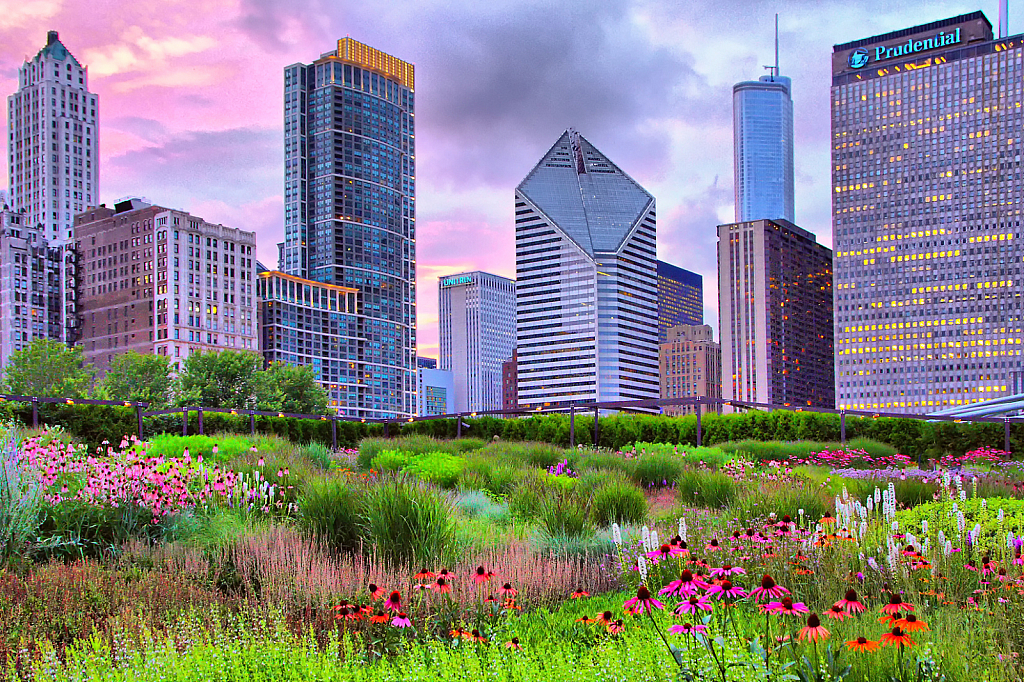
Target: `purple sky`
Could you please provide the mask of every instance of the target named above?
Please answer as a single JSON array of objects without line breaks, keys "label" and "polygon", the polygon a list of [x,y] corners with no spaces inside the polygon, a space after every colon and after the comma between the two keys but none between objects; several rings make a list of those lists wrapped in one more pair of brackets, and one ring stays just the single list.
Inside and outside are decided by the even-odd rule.
[{"label": "purple sky", "polygon": [[[437,2],[324,0],[132,0],[0,0],[0,84],[7,95],[17,88],[17,67],[45,44],[46,30],[58,30],[65,45],[89,68],[91,90],[101,96],[101,201],[109,203],[130,194],[257,233],[260,259],[275,268],[277,242],[283,238],[282,69],[290,63],[313,61],[346,34],[417,65],[419,354],[437,356],[437,276],[476,268],[514,277],[513,189],[566,127],[574,127],[658,198],[659,257],[704,275],[706,319],[717,326],[715,225],[733,218],[731,88],[735,81],[758,78],[771,60],[773,13],[780,12],[782,73],[793,78],[796,134],[796,221],[830,245],[829,64],[831,45],[980,9],[997,25],[997,1],[835,1],[651,0]],[[1012,13],[1011,32],[1022,25]]]}]

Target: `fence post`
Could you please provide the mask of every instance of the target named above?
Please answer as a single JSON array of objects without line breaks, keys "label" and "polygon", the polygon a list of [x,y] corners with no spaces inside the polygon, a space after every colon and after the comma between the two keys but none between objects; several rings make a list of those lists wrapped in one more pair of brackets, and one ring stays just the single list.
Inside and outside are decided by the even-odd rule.
[{"label": "fence post", "polygon": [[599,408],[595,407],[594,410],[594,443],[595,449],[599,447]]},{"label": "fence post", "polygon": [[456,414],[457,424],[457,438],[462,438],[462,413]]},{"label": "fence post", "polygon": [[840,432],[841,442],[842,448],[845,453],[846,447],[846,423],[845,418],[846,416],[844,408],[843,410],[840,410]]},{"label": "fence post", "polygon": [[38,428],[38,398],[33,396],[32,401],[32,420],[33,428]]},{"label": "fence post", "polygon": [[136,403],[137,426],[138,434],[138,438],[141,442],[144,438],[143,427],[143,422],[142,407],[141,403]]},{"label": "fence post", "polygon": [[188,407],[183,407],[183,425],[182,436],[187,438],[188,432],[188,414],[189,410]]},{"label": "fence post", "polygon": [[199,407],[197,411],[198,417],[198,430],[200,435],[205,435],[204,433],[203,412],[203,408]]},{"label": "fence post", "polygon": [[337,417],[335,416],[331,418],[332,428],[332,449],[336,451],[338,447],[337,442]]},{"label": "fence post", "polygon": [[570,448],[575,448],[575,406],[574,402],[570,402],[569,423],[569,442]]},{"label": "fence post", "polygon": [[250,424],[250,435],[253,436],[255,435],[255,415],[253,410],[249,410]]},{"label": "fence post", "polygon": [[1009,417],[1004,417],[1004,449],[1006,452],[1010,452],[1010,422]]},{"label": "fence post", "polygon": [[700,396],[697,396],[695,405],[696,423],[697,428],[696,447],[702,447],[702,413],[701,409]]}]

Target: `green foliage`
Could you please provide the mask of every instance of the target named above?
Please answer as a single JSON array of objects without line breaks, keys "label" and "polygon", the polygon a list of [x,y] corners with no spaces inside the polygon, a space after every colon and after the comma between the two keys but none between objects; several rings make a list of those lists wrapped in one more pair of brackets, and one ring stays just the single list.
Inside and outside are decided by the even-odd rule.
[{"label": "green foliage", "polygon": [[160,541],[168,530],[174,528],[173,523],[154,524],[152,514],[149,510],[132,505],[119,506],[92,504],[76,500],[64,500],[57,504],[43,504],[41,521],[38,528],[39,535],[49,540],[37,550],[41,556],[68,559],[88,557],[99,557],[111,552],[116,552],[121,545],[132,539],[142,539],[148,542]]},{"label": "green foliage", "polygon": [[748,522],[758,519],[763,519],[773,512],[780,516],[787,514],[794,519],[799,519],[799,510],[803,509],[807,519],[819,520],[826,511],[832,511],[834,507],[834,499],[823,486],[808,484],[797,484],[792,480],[763,482],[759,485],[745,488],[735,501],[731,508],[732,513],[743,522]]},{"label": "green foliage", "polygon": [[307,483],[298,499],[299,517],[299,524],[309,536],[337,551],[356,551],[361,547],[362,537],[364,489],[357,484],[343,477],[331,477],[326,479],[315,478]]},{"label": "green foliage", "polygon": [[736,497],[738,491],[736,482],[729,476],[722,472],[705,468],[696,468],[686,467],[677,478],[677,499],[684,507],[693,506],[714,509],[722,509],[732,504]]},{"label": "green foliage", "polygon": [[415,456],[403,467],[402,471],[412,475],[426,482],[434,484],[444,488],[451,488],[455,486],[463,470],[464,460],[460,457],[444,452],[433,452]]},{"label": "green foliage", "polygon": [[308,365],[298,366],[274,361],[261,375],[261,380],[267,382],[273,392],[273,398],[267,401],[269,406],[264,408],[278,410],[282,412],[302,414],[323,414],[327,413],[328,395],[325,389],[318,383],[315,369]]},{"label": "green foliage", "polygon": [[190,546],[207,551],[223,550],[232,546],[247,536],[257,532],[261,524],[251,515],[228,508],[216,508],[205,514],[180,519],[176,528],[176,536]]},{"label": "green foliage", "polygon": [[42,502],[43,491],[38,472],[34,472],[18,462],[17,457],[19,445],[17,430],[10,427],[0,429],[0,561],[6,560],[22,553],[34,537],[40,521],[40,510]]},{"label": "green foliage", "polygon": [[366,542],[380,555],[395,561],[412,564],[435,565],[454,562],[457,552],[455,507],[448,496],[408,475],[385,476],[367,488],[364,496],[363,521]]},{"label": "green foliage", "polygon": [[[956,501],[957,509],[964,513],[966,530],[972,529],[977,524],[981,525],[980,547],[991,550],[1005,548],[1006,534],[1010,530],[1016,535],[1024,535],[1024,500],[1009,498],[970,498],[964,501]],[[907,509],[897,511],[896,518],[900,529],[914,533],[920,533],[922,521],[927,520],[929,524],[929,534],[936,534],[941,529],[949,538],[956,538],[960,536],[957,517],[952,511],[953,502],[952,501],[930,502]],[[999,510],[1003,511],[1003,520],[999,521]]]},{"label": "green foliage", "polygon": [[669,486],[675,483],[683,468],[683,460],[674,454],[656,452],[638,456],[632,478],[641,486],[645,488],[653,488]]},{"label": "green foliage", "polygon": [[415,435],[396,438],[366,438],[359,442],[358,449],[357,464],[362,470],[370,470],[373,459],[381,452],[385,450],[403,452],[413,455],[439,451],[449,452],[453,453],[457,452],[452,444],[455,441],[442,441],[426,436]]},{"label": "green foliage", "polygon": [[642,492],[633,485],[631,481],[622,477],[608,475],[605,480],[594,488],[592,508],[592,518],[595,524],[600,527],[609,527],[612,523],[627,524],[639,524],[645,521],[648,509],[646,499]]},{"label": "green foliage", "polygon": [[383,450],[373,457],[369,468],[374,471],[381,472],[390,472],[394,473],[400,471],[409,464],[413,457],[412,453],[404,451],[388,450]]},{"label": "green foliage", "polygon": [[[260,440],[224,434],[218,434],[213,436],[203,435],[193,435],[185,437],[179,435],[162,434],[151,437],[147,442],[146,453],[151,456],[160,456],[168,458],[181,457],[187,447],[190,456],[195,457],[201,454],[212,461],[217,462],[226,462],[243,457],[247,454],[252,446],[258,444]],[[213,454],[213,447],[217,446],[217,455]]]},{"label": "green foliage", "polygon": [[463,491],[455,499],[455,503],[460,512],[468,518],[482,519],[494,524],[503,525],[508,521],[510,512],[507,504],[497,501],[491,496],[481,491]]},{"label": "green foliage", "polygon": [[170,375],[170,359],[165,356],[153,354],[141,354],[134,351],[129,351],[112,356],[110,367],[100,384],[99,391],[104,399],[149,403],[151,410],[164,409],[169,403],[172,382]]},{"label": "green foliage", "polygon": [[330,468],[333,462],[332,453],[329,447],[321,443],[315,442],[309,442],[301,448],[301,454],[306,458],[312,461],[322,469],[326,470]]},{"label": "green foliage", "polygon": [[541,498],[538,511],[538,520],[541,528],[548,537],[567,538],[589,537],[593,535],[594,528],[590,518],[590,500],[586,499],[572,491],[564,490],[552,490]]},{"label": "green foliage", "polygon": [[272,386],[262,376],[263,357],[256,353],[226,350],[192,353],[184,362],[176,383],[175,402],[178,406],[194,406],[243,409],[262,409],[266,406],[274,403],[275,397]]},{"label": "green foliage", "polygon": [[[741,455],[746,459],[762,462],[773,460],[783,461],[788,460],[803,459],[816,452],[827,450],[834,451],[842,449],[842,444],[834,442],[800,441],[794,442],[743,440],[722,443],[718,447],[726,453],[733,455]],[[896,448],[886,444],[864,438],[856,438],[847,442],[847,449],[864,450],[875,458],[891,456],[897,454]]]},{"label": "green foliage", "polygon": [[7,365],[3,370],[3,391],[9,394],[29,396],[67,398],[81,398],[87,396],[93,379],[93,367],[85,364],[82,346],[71,348],[61,342],[45,338],[36,338],[23,350],[13,352],[9,357]]}]

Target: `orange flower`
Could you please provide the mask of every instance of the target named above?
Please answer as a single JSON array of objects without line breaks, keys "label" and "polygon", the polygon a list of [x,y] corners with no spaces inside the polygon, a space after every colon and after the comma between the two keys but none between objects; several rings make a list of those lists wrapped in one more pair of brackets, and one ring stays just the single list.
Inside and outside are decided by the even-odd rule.
[{"label": "orange flower", "polygon": [[572,592],[570,596],[573,599],[577,599],[591,596],[589,595],[591,594],[587,591],[579,588]]},{"label": "orange flower", "polygon": [[621,633],[624,629],[624,624],[622,618],[608,624],[607,628],[608,632],[612,634],[616,634]]},{"label": "orange flower", "polygon": [[868,640],[864,637],[858,637],[857,639],[845,642],[847,646],[850,650],[865,653],[875,651],[879,649],[879,643],[877,642]]},{"label": "orange flower", "polygon": [[885,634],[881,637],[880,642],[882,646],[905,646],[909,648],[916,644],[899,626],[893,628],[891,632]]},{"label": "orange flower", "polygon": [[822,626],[819,616],[815,613],[811,613],[808,617],[806,622],[806,626],[801,629],[798,634],[798,639],[802,641],[808,639],[815,641],[821,639],[825,639],[830,635],[829,631]]},{"label": "orange flower", "polygon": [[613,621],[614,616],[613,612],[609,611],[604,611],[596,616],[596,621],[601,623],[606,626],[610,625]]},{"label": "orange flower", "polygon": [[895,625],[908,633],[911,633],[919,631],[926,631],[929,629],[927,625],[924,621],[918,620],[914,614],[909,614],[905,617],[896,621]]},{"label": "orange flower", "polygon": [[516,650],[521,650],[522,648],[519,641],[518,637],[512,637],[510,641],[505,643],[505,647],[509,649]]}]

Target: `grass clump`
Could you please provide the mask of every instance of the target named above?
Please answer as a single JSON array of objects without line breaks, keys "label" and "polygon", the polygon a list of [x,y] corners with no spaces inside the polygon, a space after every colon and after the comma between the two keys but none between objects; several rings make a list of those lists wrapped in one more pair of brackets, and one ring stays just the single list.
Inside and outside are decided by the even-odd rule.
[{"label": "grass clump", "polygon": [[669,486],[675,483],[683,468],[683,460],[674,454],[658,452],[641,454],[637,459],[633,475],[633,480],[642,487],[648,489]]},{"label": "grass clump", "polygon": [[457,554],[455,506],[447,495],[408,475],[401,474],[383,477],[365,490],[362,518],[366,541],[379,555],[399,563],[433,565],[437,563],[453,563]]},{"label": "grass clump", "polygon": [[737,497],[737,485],[733,478],[722,472],[701,467],[688,467],[682,471],[677,480],[677,500],[684,506],[694,506],[712,509],[722,509],[732,504]]},{"label": "grass clump", "polygon": [[413,457],[402,469],[403,472],[410,474],[426,482],[435,484],[444,488],[451,488],[455,486],[459,479],[464,467],[464,460],[460,457],[444,452],[433,452]]},{"label": "grass clump", "polygon": [[357,551],[362,543],[361,513],[363,502],[362,489],[355,483],[343,477],[333,477],[313,480],[307,484],[298,500],[298,519],[300,525],[308,536],[316,539],[326,546],[338,551]]},{"label": "grass clump", "polygon": [[645,496],[631,481],[622,477],[609,476],[605,478],[604,482],[594,488],[591,516],[594,523],[599,527],[606,528],[613,523],[626,524],[638,524],[643,522],[647,516],[648,508]]}]

